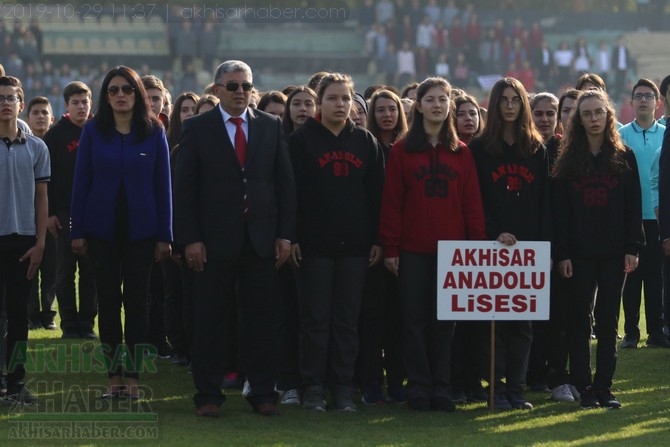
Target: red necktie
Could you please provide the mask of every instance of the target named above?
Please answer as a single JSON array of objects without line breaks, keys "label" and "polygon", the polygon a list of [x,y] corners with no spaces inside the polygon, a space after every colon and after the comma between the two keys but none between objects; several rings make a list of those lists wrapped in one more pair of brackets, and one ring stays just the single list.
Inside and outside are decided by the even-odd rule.
[{"label": "red necktie", "polygon": [[247,143],[243,128],[242,127],[243,119],[239,117],[232,117],[228,120],[235,124],[236,130],[234,139],[235,151],[241,167],[244,168],[245,164],[247,147]]}]

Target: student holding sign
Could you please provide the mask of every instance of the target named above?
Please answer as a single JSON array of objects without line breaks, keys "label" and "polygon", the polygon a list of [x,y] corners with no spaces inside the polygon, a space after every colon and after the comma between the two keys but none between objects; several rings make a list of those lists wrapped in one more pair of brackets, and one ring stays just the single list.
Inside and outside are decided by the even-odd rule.
[{"label": "student holding sign", "polygon": [[[617,357],[616,342],[622,288],[627,274],[636,270],[638,262],[637,254],[642,238],[642,220],[641,189],[636,160],[632,151],[623,144],[616,128],[615,112],[605,93],[595,90],[582,93],[576,104],[577,108],[562,140],[556,165],[557,186],[554,191],[554,202],[557,230],[554,258],[563,277],[572,278],[569,305],[572,311],[571,326],[568,331],[572,384],[581,391],[581,407],[586,408],[603,407],[618,408],[622,405],[611,392]],[[594,309],[595,331],[598,340],[595,377],[591,377],[590,350],[591,334],[590,309],[596,287],[599,291]]]},{"label": "student holding sign", "polygon": [[417,410],[455,411],[450,391],[451,344],[454,328],[454,321],[437,321],[437,241],[442,240],[486,240],[483,211],[474,161],[468,148],[458,140],[453,121],[449,116],[451,85],[443,78],[428,78],[419,85],[413,110],[414,118],[406,137],[392,146],[387,164],[380,219],[380,239],[385,251],[385,265],[399,280],[402,321],[404,360],[408,379],[407,396],[409,408]]},{"label": "student holding sign", "polygon": [[[546,203],[548,175],[548,161],[542,137],[533,124],[528,94],[522,84],[516,79],[506,77],[495,83],[490,96],[487,124],[481,137],[473,141],[470,146],[476,162],[486,220],[486,232],[489,239],[495,239],[504,244],[513,246],[518,240],[531,241],[548,240],[543,231],[546,215]],[[494,405],[496,409],[532,409],[532,404],[524,398],[522,391],[532,339],[531,321],[501,321],[496,327],[495,360],[495,388]]]}]

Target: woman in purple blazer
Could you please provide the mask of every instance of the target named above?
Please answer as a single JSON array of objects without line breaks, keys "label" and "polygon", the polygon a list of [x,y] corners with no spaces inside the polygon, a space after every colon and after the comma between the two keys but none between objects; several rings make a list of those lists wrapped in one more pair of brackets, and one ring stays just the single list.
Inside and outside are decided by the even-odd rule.
[{"label": "woman in purple blazer", "polygon": [[[114,398],[126,395],[132,399],[139,398],[138,380],[146,345],[141,345],[146,339],[148,286],[152,262],[169,256],[172,237],[172,217],[170,175],[168,146],[162,123],[151,113],[146,92],[137,73],[128,67],[120,66],[111,70],[103,81],[97,113],[84,127],[79,146],[74,178],[71,219],[72,250],[79,255],[89,254],[94,267],[99,303],[99,333],[109,378],[104,398]],[[125,352],[121,347],[124,335],[121,323],[121,305],[125,310]]]}]

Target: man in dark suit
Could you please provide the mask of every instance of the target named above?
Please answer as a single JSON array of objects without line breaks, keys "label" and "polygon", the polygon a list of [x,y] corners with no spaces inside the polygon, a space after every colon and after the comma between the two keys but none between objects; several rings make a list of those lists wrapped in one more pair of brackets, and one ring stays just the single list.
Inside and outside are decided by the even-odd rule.
[{"label": "man in dark suit", "polygon": [[[253,78],[251,70],[246,63],[232,60],[222,63],[216,70],[213,92],[220,100],[219,107],[185,121],[180,145],[181,149],[175,165],[174,193],[176,241],[184,246],[187,263],[194,271],[194,326],[192,356],[192,371],[197,392],[194,401],[200,416],[219,416],[219,406],[226,400],[220,389],[225,371],[223,365],[223,316],[234,300],[238,300],[241,351],[239,361],[249,381],[252,390],[247,399],[257,413],[268,416],[277,414],[275,385],[276,299],[276,269],[289,257],[291,240],[295,240],[295,223],[296,201],[293,173],[280,121],[277,117],[249,108]],[[240,282],[239,298],[234,291],[237,278]]]}]

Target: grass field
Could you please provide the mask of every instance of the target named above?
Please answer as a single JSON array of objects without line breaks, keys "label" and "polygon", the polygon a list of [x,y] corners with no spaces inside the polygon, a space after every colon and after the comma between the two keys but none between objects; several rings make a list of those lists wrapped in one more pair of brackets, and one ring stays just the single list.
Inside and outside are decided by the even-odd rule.
[{"label": "grass field", "polygon": [[[0,446],[66,445],[237,446],[398,446],[663,446],[670,441],[670,350],[646,348],[620,351],[614,389],[623,406],[621,410],[580,410],[577,404],[555,403],[544,393],[527,393],[527,397],[536,407],[531,411],[489,412],[484,404],[460,406],[456,413],[419,413],[397,405],[367,407],[360,404],[358,413],[312,413],[296,407],[281,407],[281,417],[265,418],[254,414],[239,392],[230,393],[220,419],[195,418],[192,401],[193,387],[191,377],[185,368],[173,366],[169,361],[156,360],[157,370],[143,374],[144,391],[149,398],[135,405],[123,400],[110,404],[97,398],[106,382],[104,374],[96,370],[95,343],[59,339],[60,331],[39,330],[30,332],[30,388],[41,398],[38,409],[20,409],[0,404]],[[60,349],[57,356],[47,355],[53,349]]]}]

